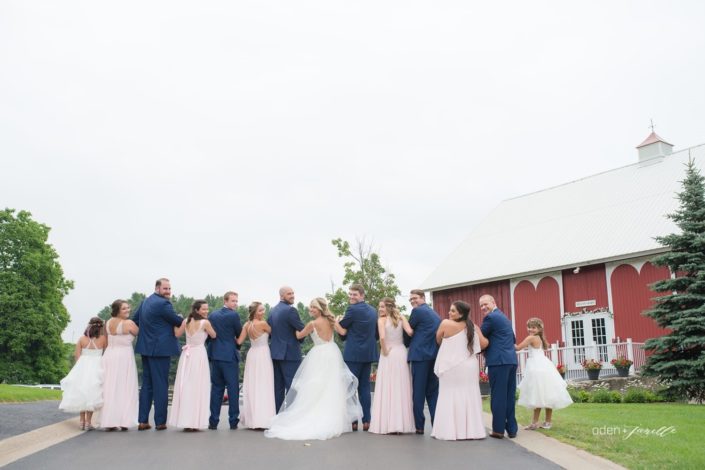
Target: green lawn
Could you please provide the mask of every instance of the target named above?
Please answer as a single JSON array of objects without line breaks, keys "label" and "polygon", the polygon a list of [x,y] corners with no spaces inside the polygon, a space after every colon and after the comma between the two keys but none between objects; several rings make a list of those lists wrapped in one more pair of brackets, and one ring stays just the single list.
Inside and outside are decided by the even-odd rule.
[{"label": "green lawn", "polygon": [[[520,431],[521,432],[539,432],[613,461],[631,469],[674,468],[705,469],[705,448],[702,444],[705,427],[705,406],[668,403],[634,404],[606,404],[576,403],[565,409],[554,412],[552,430]],[[520,424],[520,430],[531,421],[531,411],[517,405],[517,419]],[[484,410],[489,412],[489,399],[483,401]]]},{"label": "green lawn", "polygon": [[0,384],[0,403],[4,403],[27,402],[45,400],[57,400],[61,399],[61,391],[9,385]]}]

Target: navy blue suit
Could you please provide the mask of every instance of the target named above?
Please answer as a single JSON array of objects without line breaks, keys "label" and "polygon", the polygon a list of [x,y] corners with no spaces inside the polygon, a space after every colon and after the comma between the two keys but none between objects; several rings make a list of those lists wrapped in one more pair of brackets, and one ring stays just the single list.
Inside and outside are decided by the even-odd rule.
[{"label": "navy blue suit", "polygon": [[239,315],[236,311],[224,306],[222,308],[210,314],[208,318],[216,334],[216,338],[207,340],[207,349],[211,373],[211,389],[209,426],[214,428],[218,426],[225,388],[227,387],[229,399],[229,423],[231,428],[236,428],[239,421],[239,365],[240,357],[235,338],[239,337],[242,327]]},{"label": "navy blue suit", "polygon": [[296,337],[296,332],[303,330],[304,326],[301,320],[297,308],[281,300],[276,306],[271,309],[267,321],[272,329],[270,336],[270,351],[273,363],[274,373],[275,405],[278,412],[290,387],[302,359],[300,341]]},{"label": "navy blue suit", "polygon": [[168,401],[168,381],[171,357],[180,354],[180,349],[178,341],[174,334],[173,328],[181,325],[183,318],[176,313],[171,302],[167,299],[154,293],[142,302],[133,315],[133,320],[140,330],[134,352],[141,354],[143,370],[142,375],[142,383],[139,396],[139,423],[148,423],[150,409],[154,400],[154,421],[157,426],[166,424]]},{"label": "navy blue suit", "polygon": [[438,395],[438,379],[434,372],[435,362],[439,347],[436,341],[436,333],[441,322],[440,317],[431,307],[424,303],[412,309],[408,322],[414,331],[412,338],[404,334],[405,343],[408,347],[407,360],[411,363],[412,379],[412,395],[415,426],[417,430],[424,430],[425,422],[424,405],[427,401],[432,424],[435,416],[435,412]]},{"label": "navy blue suit", "polygon": [[518,363],[515,348],[516,339],[511,323],[505,314],[500,309],[496,308],[484,317],[481,327],[482,334],[489,340],[489,346],[484,350],[485,362],[488,367],[491,397],[492,427],[493,432],[504,435],[505,430],[511,436],[517,433],[518,427],[515,415],[516,373]]},{"label": "navy blue suit", "polygon": [[343,318],[338,324],[347,330],[347,334],[341,337],[345,342],[343,357],[349,369],[358,378],[358,394],[363,413],[362,422],[370,423],[370,409],[371,403],[370,384],[371,364],[379,359],[376,340],[378,336],[377,321],[377,313],[374,308],[363,301],[348,306]]}]

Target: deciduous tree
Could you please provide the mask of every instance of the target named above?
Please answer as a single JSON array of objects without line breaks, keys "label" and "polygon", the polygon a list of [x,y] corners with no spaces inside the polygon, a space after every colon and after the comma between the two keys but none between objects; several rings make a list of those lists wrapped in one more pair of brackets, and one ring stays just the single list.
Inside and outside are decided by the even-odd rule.
[{"label": "deciduous tree", "polygon": [[330,310],[336,314],[342,314],[348,304],[347,288],[351,285],[357,283],[361,284],[365,290],[365,300],[376,309],[379,302],[384,296],[394,298],[402,292],[396,284],[395,275],[382,266],[380,255],[374,251],[372,246],[363,240],[357,240],[355,246],[351,247],[350,243],[339,238],[332,240],[332,244],[336,247],[339,257],[345,258],[344,269],[345,274],[342,283],[346,290],[340,287],[334,288],[332,293],[326,295],[329,301]]},{"label": "deciduous tree", "polygon": [[73,287],[72,281],[65,279],[57,251],[48,243],[49,227],[33,220],[29,211],[0,210],[0,359],[0,382],[23,383],[56,383],[66,374],[68,366],[64,353],[64,345],[60,335],[69,322],[69,315],[63,303],[63,298]]}]

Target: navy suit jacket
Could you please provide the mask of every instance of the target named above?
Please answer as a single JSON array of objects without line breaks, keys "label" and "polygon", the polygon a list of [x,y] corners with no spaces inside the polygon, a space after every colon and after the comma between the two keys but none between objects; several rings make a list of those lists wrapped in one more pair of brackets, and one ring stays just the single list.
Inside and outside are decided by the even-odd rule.
[{"label": "navy suit jacket", "polygon": [[414,331],[414,335],[410,337],[404,332],[405,345],[408,344],[408,350],[407,361],[423,361],[434,360],[437,355],[439,347],[436,341],[436,333],[441,322],[440,316],[427,304],[425,303],[412,309],[409,319],[409,323]]},{"label": "navy suit jacket", "polygon": [[300,342],[296,337],[296,332],[302,330],[304,326],[300,318],[298,310],[284,301],[281,301],[270,310],[269,316],[267,321],[272,329],[270,336],[270,352],[273,360],[301,361],[301,352]]},{"label": "navy suit jacket", "polygon": [[377,313],[374,308],[362,300],[361,302],[349,305],[343,318],[339,323],[343,328],[347,329],[347,334],[341,337],[345,342],[343,357],[345,361],[354,362],[377,362],[379,357],[377,347],[378,330],[377,327]]},{"label": "navy suit jacket", "polygon": [[224,306],[222,308],[212,313],[207,317],[216,333],[216,338],[207,338],[207,345],[208,359],[213,360],[232,362],[238,362],[240,358],[237,344],[235,339],[242,333],[242,326],[238,312]]},{"label": "navy suit jacket", "polygon": [[515,348],[516,338],[510,321],[504,313],[496,307],[495,309],[484,317],[481,327],[482,334],[489,340],[489,345],[484,352],[486,366],[502,365],[518,365]]},{"label": "navy suit jacket", "polygon": [[180,345],[172,329],[181,325],[183,318],[176,314],[173,306],[169,300],[154,293],[145,299],[136,310],[132,319],[140,327],[136,345],[135,352],[145,356],[172,356],[180,354]]}]

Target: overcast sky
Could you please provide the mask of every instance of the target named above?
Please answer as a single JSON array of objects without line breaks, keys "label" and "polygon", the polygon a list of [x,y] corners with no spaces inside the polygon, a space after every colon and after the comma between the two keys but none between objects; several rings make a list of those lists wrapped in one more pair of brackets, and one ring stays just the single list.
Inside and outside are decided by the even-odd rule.
[{"label": "overcast sky", "polygon": [[499,201],[637,161],[636,145],[648,136],[651,117],[659,135],[679,149],[705,143],[705,1],[480,2],[460,1],[293,1],[125,1],[117,2],[4,0],[0,8],[0,206],[25,210],[52,228],[50,239],[74,288],[64,301],[73,319],[63,338],[74,341],[90,317],[115,299],[136,291],[150,293],[156,277],[169,276],[175,293],[196,297],[237,289],[242,305],[255,300],[276,303],[279,285],[290,283],[303,303],[326,292],[342,280],[342,264],[329,240],[364,238],[375,245],[404,293],[420,284]]}]

